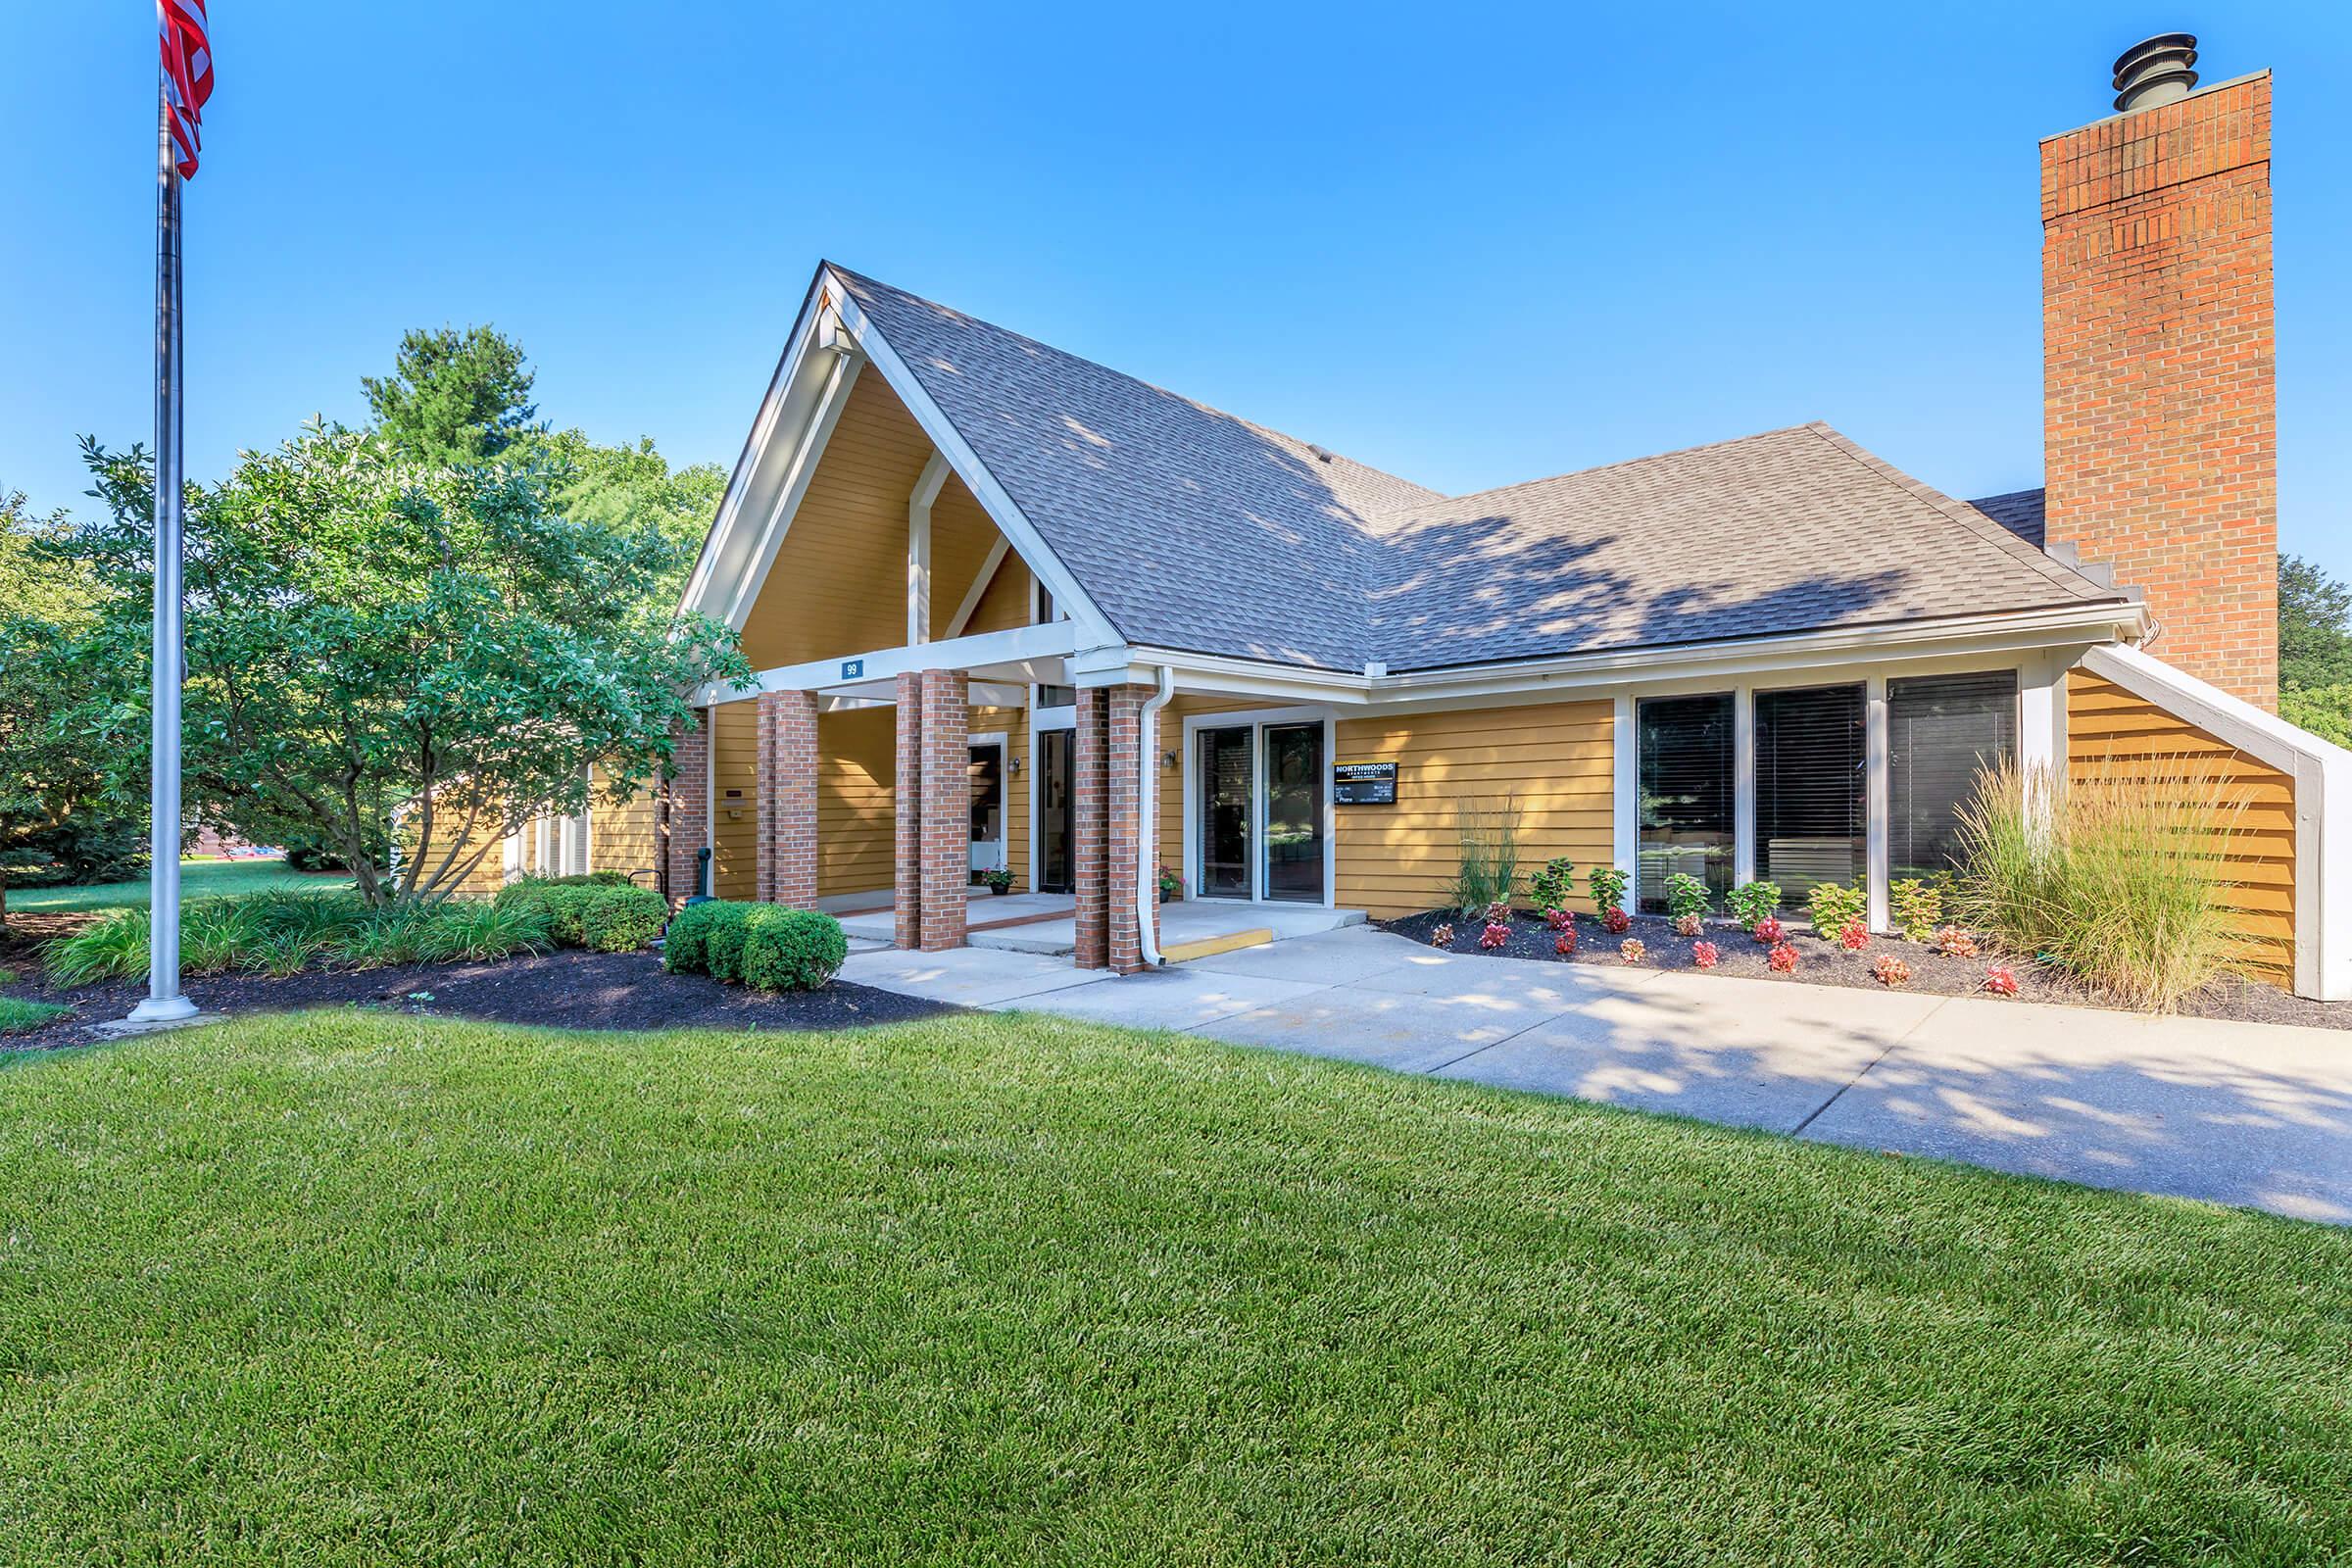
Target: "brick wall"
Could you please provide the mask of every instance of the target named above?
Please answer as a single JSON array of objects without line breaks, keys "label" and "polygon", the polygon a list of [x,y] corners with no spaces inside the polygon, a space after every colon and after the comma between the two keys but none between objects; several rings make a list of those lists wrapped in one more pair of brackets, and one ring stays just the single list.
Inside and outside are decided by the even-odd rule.
[{"label": "brick wall", "polygon": [[[1119,974],[1135,973],[1143,967],[1141,936],[1135,913],[1140,877],[1139,854],[1144,834],[1139,774],[1142,705],[1155,694],[1152,687],[1125,685],[1108,690],[1105,722],[1104,850],[1106,864],[1107,966]],[[1156,938],[1158,913],[1154,895],[1151,913]]]},{"label": "brick wall", "polygon": [[1072,855],[1074,875],[1075,928],[1074,963],[1079,967],[1102,968],[1108,964],[1108,894],[1106,852],[1107,808],[1105,775],[1108,704],[1104,690],[1080,688],[1075,695],[1072,763]]},{"label": "brick wall", "polygon": [[2264,709],[2276,708],[2276,399],[2270,177],[2270,78],[2268,73],[2050,138],[2042,143],[2047,540],[2076,545],[2084,564],[2111,563],[2118,584],[2141,589],[2159,628],[2147,651]]},{"label": "brick wall", "polygon": [[698,878],[699,853],[707,844],[709,829],[709,728],[707,712],[697,712],[696,719],[680,729],[673,739],[673,775],[666,785],[669,797],[668,839],[666,850],[667,884],[673,905],[700,891]]},{"label": "brick wall", "polygon": [[897,722],[895,830],[895,942],[900,948],[939,951],[962,946],[966,935],[966,899],[969,876],[968,679],[963,671],[928,670],[898,675],[896,685]]},{"label": "brick wall", "polygon": [[813,907],[817,895],[817,787],[818,781],[817,702],[812,691],[766,692],[759,698],[759,775],[757,785],[759,847],[757,899],[803,908]]}]

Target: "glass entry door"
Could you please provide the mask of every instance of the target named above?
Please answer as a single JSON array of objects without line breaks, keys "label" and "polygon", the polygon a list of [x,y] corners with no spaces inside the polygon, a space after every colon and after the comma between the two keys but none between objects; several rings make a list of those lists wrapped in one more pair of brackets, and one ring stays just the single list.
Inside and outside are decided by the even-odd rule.
[{"label": "glass entry door", "polygon": [[1196,891],[1200,897],[1251,899],[1254,779],[1254,729],[1243,727],[1200,730],[1198,736],[1199,823],[1198,834],[1200,863]]},{"label": "glass entry door", "polygon": [[1264,898],[1272,900],[1320,904],[1324,898],[1323,725],[1320,721],[1265,726]]},{"label": "glass entry door", "polygon": [[1073,731],[1067,728],[1038,731],[1039,775],[1032,785],[1038,792],[1038,852],[1037,886],[1044,892],[1066,894],[1074,892],[1074,858]]},{"label": "glass entry door", "polygon": [[1195,742],[1195,895],[1200,897],[1324,904],[1327,897],[1327,763],[1323,721],[1237,725],[1197,730]]}]

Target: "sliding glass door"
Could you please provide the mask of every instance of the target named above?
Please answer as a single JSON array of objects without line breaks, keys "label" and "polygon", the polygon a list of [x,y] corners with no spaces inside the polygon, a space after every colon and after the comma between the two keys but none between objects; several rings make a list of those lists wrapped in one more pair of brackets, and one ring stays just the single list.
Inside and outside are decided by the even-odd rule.
[{"label": "sliding glass door", "polygon": [[1787,905],[1798,905],[1815,885],[1826,882],[1861,888],[1867,880],[1868,763],[1864,687],[1856,684],[1755,694],[1755,861],[1757,878],[1778,884]]}]

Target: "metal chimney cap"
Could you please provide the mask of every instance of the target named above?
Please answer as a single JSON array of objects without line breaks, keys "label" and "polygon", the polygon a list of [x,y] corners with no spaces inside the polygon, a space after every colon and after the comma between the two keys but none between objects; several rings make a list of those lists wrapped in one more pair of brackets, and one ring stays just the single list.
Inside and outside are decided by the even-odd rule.
[{"label": "metal chimney cap", "polygon": [[2114,61],[2112,85],[2117,89],[2114,108],[2126,112],[2180,100],[2195,86],[2199,78],[2193,67],[2197,59],[2196,36],[2182,31],[2153,35],[2129,48]]}]

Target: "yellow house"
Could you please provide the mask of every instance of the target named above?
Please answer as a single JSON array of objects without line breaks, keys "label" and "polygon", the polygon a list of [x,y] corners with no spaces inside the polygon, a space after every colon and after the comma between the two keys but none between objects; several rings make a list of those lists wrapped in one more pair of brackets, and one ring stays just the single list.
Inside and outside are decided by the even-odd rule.
[{"label": "yellow house", "polygon": [[[1716,889],[1765,877],[1793,899],[1820,880],[1865,889],[1873,927],[1888,927],[1893,884],[1948,865],[1959,804],[1989,760],[2159,778],[2192,756],[2230,769],[2245,805],[2229,874],[2254,961],[2306,995],[2352,996],[2352,878],[2323,817],[2352,786],[2352,757],[2275,718],[2275,522],[2265,74],[2054,137],[2043,146],[2049,489],[1968,502],[1944,495],[1816,422],[1469,496],[1447,497],[827,263],[818,267],[685,597],[739,631],[759,686],[705,691],[662,810],[621,834],[581,826],[580,864],[659,851],[667,890],[751,898],[836,908],[861,933],[931,950],[1008,922],[1060,922],[1076,963],[1132,969],[1159,960],[1157,881],[1180,879],[1188,932],[1397,915],[1445,902],[1465,808],[1514,816],[1525,867],[1555,858],[1625,868],[1642,907],[1681,870]],[[2181,290],[2251,257],[2259,283],[2184,311]],[[1024,896],[1000,905],[978,890],[992,871]]]}]

